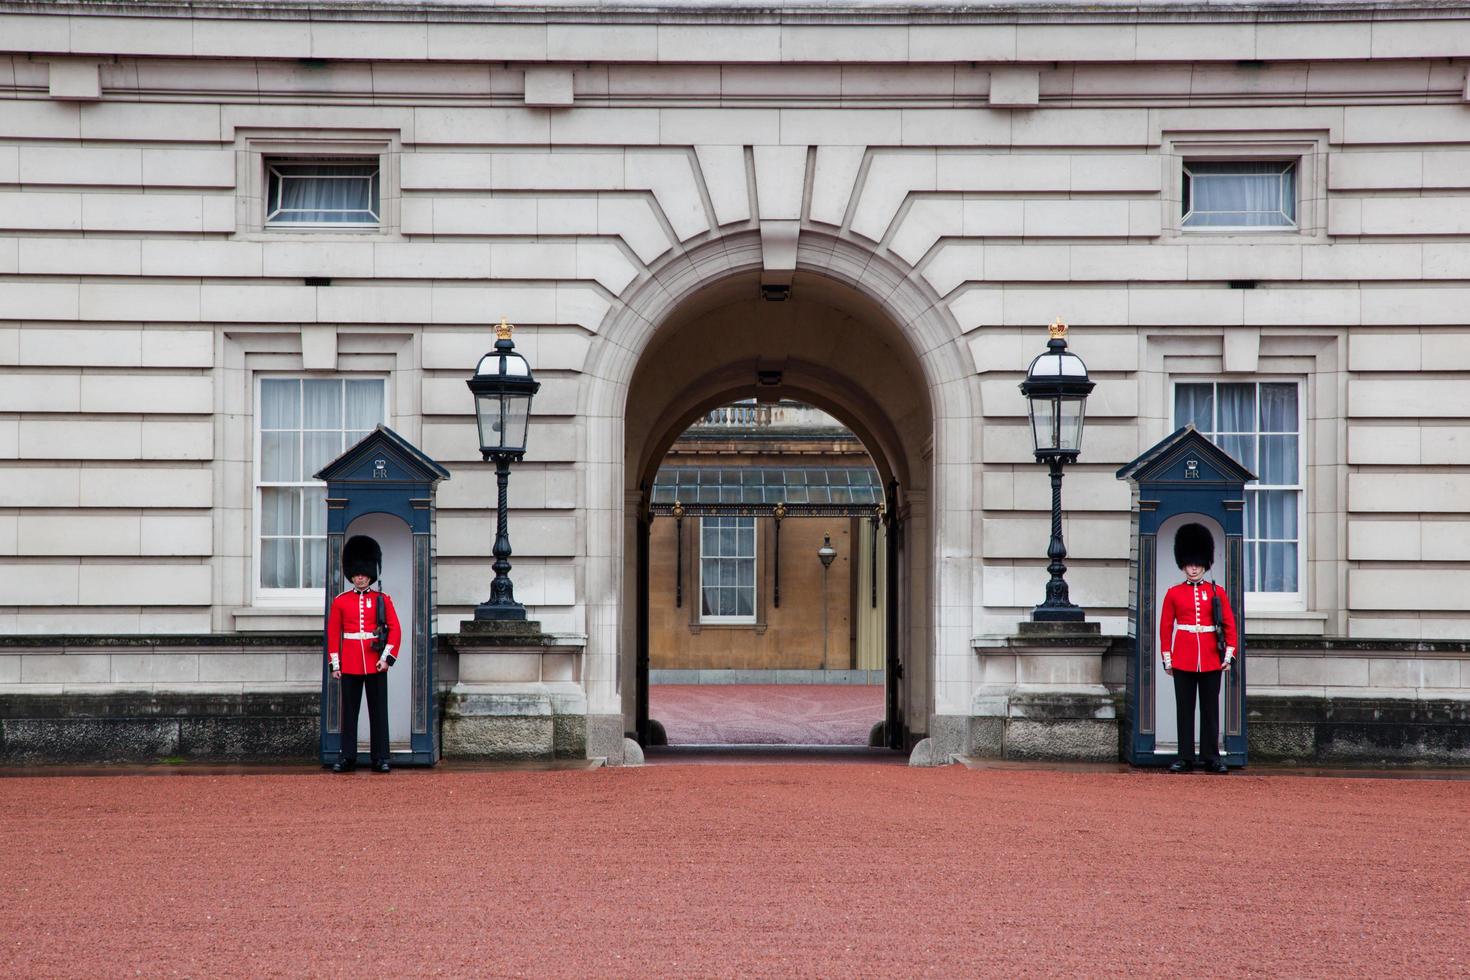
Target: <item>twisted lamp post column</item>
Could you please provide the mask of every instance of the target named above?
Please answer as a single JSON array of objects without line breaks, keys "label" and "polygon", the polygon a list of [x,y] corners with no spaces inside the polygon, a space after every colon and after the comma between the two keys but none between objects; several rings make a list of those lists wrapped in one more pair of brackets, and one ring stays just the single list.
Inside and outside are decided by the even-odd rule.
[{"label": "twisted lamp post column", "polygon": [[[508,486],[510,466],[513,457],[508,454],[496,453],[491,455],[496,467],[498,496],[497,511],[497,532],[492,551],[494,559],[492,566],[495,573],[491,586],[489,599],[476,610],[476,619],[513,618],[524,618],[524,608],[515,601],[512,582],[509,575],[512,566],[510,560],[512,552],[508,531]],[[519,610],[521,615],[512,617],[492,615],[481,615],[481,609],[491,613],[500,610],[508,610],[512,608]]]}]

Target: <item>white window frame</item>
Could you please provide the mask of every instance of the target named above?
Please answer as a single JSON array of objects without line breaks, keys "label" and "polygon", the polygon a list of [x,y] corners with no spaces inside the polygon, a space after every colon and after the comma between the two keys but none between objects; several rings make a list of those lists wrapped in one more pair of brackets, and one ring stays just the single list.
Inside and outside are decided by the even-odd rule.
[{"label": "white window frame", "polygon": [[273,588],[262,585],[262,521],[261,491],[264,486],[291,486],[310,485],[313,481],[304,473],[302,483],[263,483],[261,471],[262,457],[261,396],[262,382],[270,380],[372,380],[383,382],[383,424],[391,425],[392,395],[389,376],[380,372],[336,372],[329,374],[314,374],[297,371],[259,371],[252,378],[253,413],[250,422],[252,430],[251,539],[250,589],[253,606],[295,608],[320,605],[324,599],[325,588]]},{"label": "white window frame", "polygon": [[[266,172],[263,184],[266,190],[263,219],[264,227],[273,230],[288,230],[379,231],[382,225],[382,184],[383,168],[381,154],[341,157],[267,156],[262,159]],[[349,213],[365,213],[371,216],[371,220],[355,221],[324,221],[308,222],[284,221],[273,218],[276,203],[271,194],[272,176],[276,177],[278,188],[290,179],[347,180],[370,180],[376,192],[367,212],[353,211]],[[372,172],[364,176],[353,177],[324,175],[312,178],[294,177],[279,168],[311,165],[372,167]]]},{"label": "white window frame", "polygon": [[[284,236],[306,236],[319,241],[405,240],[400,230],[401,213],[400,168],[402,149],[399,133],[393,130],[359,131],[308,129],[254,129],[237,126],[235,144],[237,154],[236,239],[254,241],[278,241]],[[376,224],[267,222],[269,188],[268,161],[312,163],[325,161],[352,162],[377,163],[379,220]]]},{"label": "white window frame", "polygon": [[[1299,130],[1219,133],[1166,130],[1162,135],[1161,169],[1162,244],[1189,245],[1209,240],[1225,244],[1281,244],[1286,241],[1327,243],[1325,178],[1328,134],[1324,131]],[[1296,226],[1253,226],[1226,228],[1184,226],[1185,203],[1182,199],[1184,166],[1192,162],[1294,162],[1296,167]]]},{"label": "white window frame", "polygon": [[[697,538],[698,543],[697,558],[699,572],[698,595],[699,623],[703,625],[753,625],[757,624],[760,578],[759,553],[760,524],[755,517],[731,516],[703,517],[699,518]],[[704,570],[705,564],[704,539],[705,523],[711,519],[723,521],[730,520],[748,522],[752,532],[752,550],[750,556],[708,556],[716,559],[749,561],[752,567],[751,602],[751,614],[744,616],[710,615],[704,613]]]},{"label": "white window frame", "polygon": [[[1293,592],[1245,592],[1248,613],[1271,611],[1295,612],[1306,610],[1309,535],[1306,478],[1309,447],[1305,408],[1308,388],[1304,377],[1293,375],[1256,375],[1246,377],[1217,375],[1181,376],[1171,379],[1168,410],[1174,430],[1184,423],[1176,417],[1177,389],[1180,385],[1252,384],[1257,387],[1255,429],[1257,444],[1257,469],[1260,458],[1259,386],[1263,384],[1295,384],[1297,391],[1298,484],[1294,485],[1280,484],[1261,485],[1257,483],[1247,484],[1247,495],[1256,490],[1294,490],[1297,494],[1297,590]],[[1242,513],[1242,522],[1247,521],[1248,511]],[[1223,553],[1217,549],[1217,564]],[[1218,417],[1218,396],[1214,400]],[[1250,548],[1249,539],[1245,537],[1245,547]]]},{"label": "white window frame", "polygon": [[[1181,206],[1180,227],[1190,234],[1200,231],[1257,234],[1268,234],[1278,232],[1295,233],[1299,227],[1297,217],[1300,213],[1300,182],[1301,162],[1299,158],[1249,160],[1229,159],[1209,159],[1195,156],[1184,159],[1181,170]],[[1282,223],[1266,225],[1192,225],[1188,223],[1190,216],[1196,213],[1192,208],[1192,200],[1185,199],[1182,176],[1189,176],[1191,196],[1200,179],[1219,179],[1219,175],[1196,174],[1192,168],[1202,169],[1214,164],[1277,164],[1281,168],[1278,176],[1284,176],[1289,170],[1292,174],[1292,216]],[[1278,194],[1278,212],[1285,218],[1284,197]]]}]

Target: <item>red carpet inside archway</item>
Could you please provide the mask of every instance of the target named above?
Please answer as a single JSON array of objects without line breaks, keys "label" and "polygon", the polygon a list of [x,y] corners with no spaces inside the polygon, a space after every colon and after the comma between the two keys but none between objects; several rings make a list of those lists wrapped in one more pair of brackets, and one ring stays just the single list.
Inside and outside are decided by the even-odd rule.
[{"label": "red carpet inside archway", "polygon": [[650,685],[650,716],[664,725],[670,745],[866,745],[871,727],[884,719],[884,687],[877,685]]}]

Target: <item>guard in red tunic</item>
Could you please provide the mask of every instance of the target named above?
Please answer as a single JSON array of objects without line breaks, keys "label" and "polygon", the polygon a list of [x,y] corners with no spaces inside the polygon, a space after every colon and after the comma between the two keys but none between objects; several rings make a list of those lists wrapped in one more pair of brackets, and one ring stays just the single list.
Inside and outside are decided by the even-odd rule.
[{"label": "guard in red tunic", "polygon": [[327,624],[327,651],[333,678],[340,678],[342,697],[341,746],[339,758],[331,768],[334,773],[350,772],[356,767],[358,712],[366,690],[370,728],[370,754],[373,772],[389,773],[389,740],[387,694],[387,671],[396,661],[402,632],[390,597],[380,589],[372,592],[370,586],[380,577],[381,548],[373,538],[359,535],[348,540],[342,552],[343,574],[353,587],[337,596],[331,604]]},{"label": "guard in red tunic", "polygon": [[[1200,753],[1205,771],[1220,775],[1229,772],[1220,755],[1218,743],[1219,701],[1222,674],[1231,667],[1238,644],[1235,619],[1225,589],[1202,579],[1205,572],[1213,566],[1214,542],[1210,531],[1199,523],[1189,523],[1179,529],[1173,545],[1177,564],[1186,575],[1185,581],[1166,590],[1160,613],[1160,649],[1165,673],[1173,676],[1179,744],[1178,759],[1168,769],[1175,773],[1189,772],[1195,767],[1194,720],[1196,696],[1200,707]],[[1217,637],[1214,610],[1217,599],[1224,641],[1222,652]]]}]

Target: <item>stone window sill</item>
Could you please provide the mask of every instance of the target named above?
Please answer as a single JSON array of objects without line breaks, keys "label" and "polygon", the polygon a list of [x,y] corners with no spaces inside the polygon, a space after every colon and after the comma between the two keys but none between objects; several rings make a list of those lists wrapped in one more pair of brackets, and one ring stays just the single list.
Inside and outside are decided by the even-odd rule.
[{"label": "stone window sill", "polygon": [[305,632],[320,631],[323,627],[323,611],[319,609],[306,609],[286,607],[244,607],[231,610],[237,632]]},{"label": "stone window sill", "polygon": [[1325,636],[1328,614],[1304,611],[1248,610],[1246,616],[1246,636],[1259,635],[1286,635]]}]

